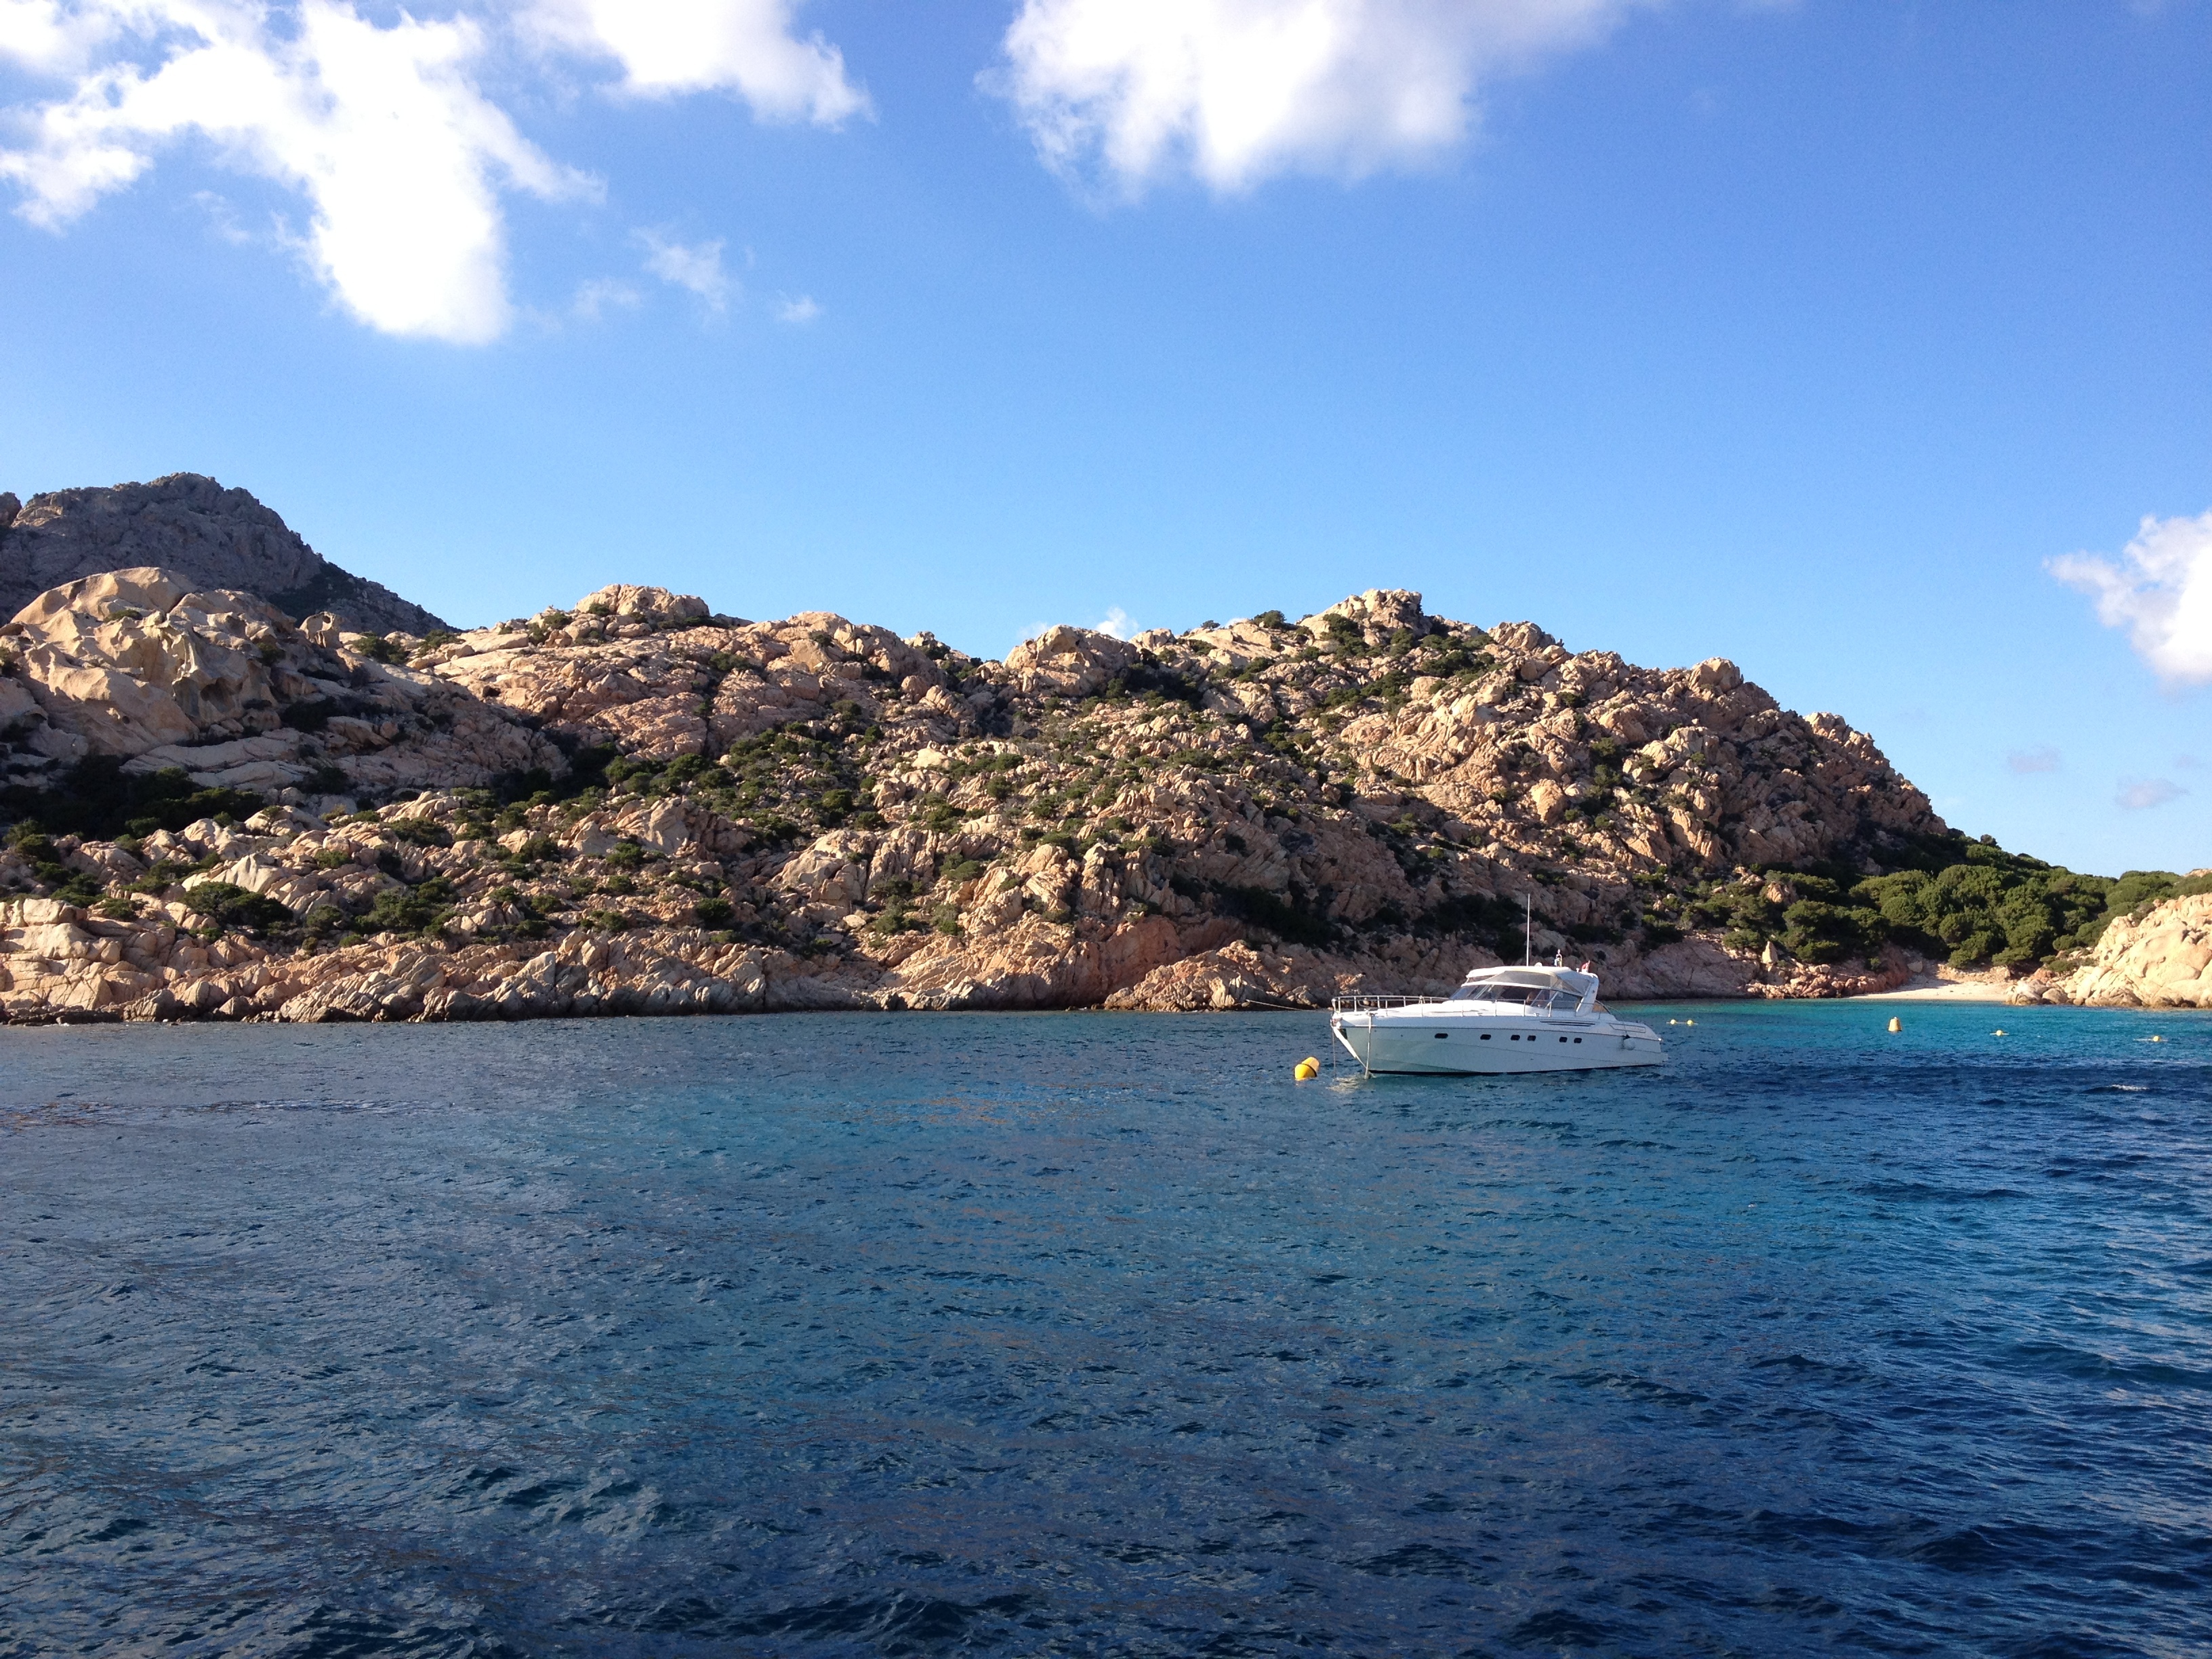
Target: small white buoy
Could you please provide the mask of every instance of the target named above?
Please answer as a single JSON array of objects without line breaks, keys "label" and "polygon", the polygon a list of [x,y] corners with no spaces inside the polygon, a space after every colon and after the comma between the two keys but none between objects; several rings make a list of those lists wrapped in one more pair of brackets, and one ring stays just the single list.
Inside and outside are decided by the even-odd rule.
[{"label": "small white buoy", "polygon": [[1993,1031],[1993,1036],[2000,1037],[2005,1036],[2007,1033],[2003,1029],[2000,1028]]},{"label": "small white buoy", "polygon": [[1893,1016],[1889,1019],[1887,1029],[1889,1032],[1893,1034],[1901,1032],[1902,1029],[1901,1021],[1898,1017]]},{"label": "small white buoy", "polygon": [[1694,1026],[1695,1022],[1693,1018],[1686,1019],[1684,1023],[1686,1026]]},{"label": "small white buoy", "polygon": [[2153,1035],[2148,1040],[2153,1042],[2162,1042],[2164,1040],[2162,1036],[2157,1035]]}]

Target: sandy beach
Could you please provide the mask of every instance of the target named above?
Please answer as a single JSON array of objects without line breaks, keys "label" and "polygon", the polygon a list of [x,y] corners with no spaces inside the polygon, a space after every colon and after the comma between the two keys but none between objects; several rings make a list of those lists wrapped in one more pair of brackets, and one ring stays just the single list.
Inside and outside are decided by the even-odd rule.
[{"label": "sandy beach", "polygon": [[2015,982],[2008,980],[1968,978],[1917,981],[1894,991],[1872,994],[1856,1000],[1887,1002],[2007,1003]]}]

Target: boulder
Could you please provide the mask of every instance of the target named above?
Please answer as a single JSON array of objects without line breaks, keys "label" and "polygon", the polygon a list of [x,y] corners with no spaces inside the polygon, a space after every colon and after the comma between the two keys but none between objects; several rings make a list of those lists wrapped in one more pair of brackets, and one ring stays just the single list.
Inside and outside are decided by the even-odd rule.
[{"label": "boulder", "polygon": [[615,584],[599,589],[579,601],[575,608],[579,614],[595,615],[603,613],[618,620],[672,623],[704,619],[711,613],[706,601],[696,596],[682,595],[659,586]]},{"label": "boulder", "polygon": [[1032,694],[1055,692],[1066,696],[1085,697],[1103,690],[1113,678],[1139,661],[1140,652],[1133,644],[1097,631],[1062,624],[1049,628],[1010,651],[1005,664],[1021,691]]},{"label": "boulder", "polygon": [[2087,963],[2063,981],[2063,1000],[2082,1005],[2194,1008],[2212,1006],[2212,894],[2199,894],[2166,900],[2140,915],[2117,919],[2102,933]]}]

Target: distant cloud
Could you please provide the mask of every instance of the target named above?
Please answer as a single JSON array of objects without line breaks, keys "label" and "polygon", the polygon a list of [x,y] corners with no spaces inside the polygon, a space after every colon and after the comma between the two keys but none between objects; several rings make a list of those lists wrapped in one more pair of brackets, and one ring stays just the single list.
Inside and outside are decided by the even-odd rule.
[{"label": "distant cloud", "polygon": [[834,125],[868,107],[832,46],[792,34],[792,0],[533,0],[521,7],[471,0],[427,19],[380,3],[366,16],[352,0],[0,0],[0,60],[60,85],[51,100],[0,109],[13,146],[0,148],[0,177],[21,191],[20,216],[56,234],[149,173],[163,150],[198,140],[218,165],[297,192],[309,210],[305,235],[278,235],[355,319],[383,333],[467,344],[495,339],[512,323],[503,195],[513,191],[549,201],[599,200],[600,182],[543,154],[483,88],[490,82],[528,94],[526,72],[551,51],[619,67],[618,93],[638,97],[724,89],[744,98],[760,118]]},{"label": "distant cloud", "polygon": [[582,321],[599,321],[608,309],[633,309],[641,303],[641,295],[633,284],[618,279],[603,278],[589,280],[580,285],[570,307],[572,315]]},{"label": "distant cloud", "polygon": [[2117,804],[2124,809],[2133,811],[2150,809],[2166,805],[2188,794],[2188,789],[2163,778],[2123,781],[2116,797]]},{"label": "distant cloud", "polygon": [[2010,752],[2005,759],[2008,769],[2015,774],[2028,775],[2057,772],[2061,768],[2061,756],[2055,747],[2045,744],[2032,749]]},{"label": "distant cloud", "polygon": [[648,250],[644,268],[653,276],[697,295],[714,313],[725,311],[737,288],[724,269],[721,257],[726,243],[720,240],[689,246],[669,240],[655,231],[640,231],[637,239]]},{"label": "distant cloud", "polygon": [[780,296],[775,313],[780,321],[794,325],[802,325],[811,323],[823,314],[823,307],[811,296],[803,295],[796,296]]},{"label": "distant cloud", "polygon": [[870,108],[867,94],[848,82],[842,54],[817,33],[802,42],[792,35],[793,5],[787,0],[538,0],[522,13],[525,27],[544,42],[582,55],[614,60],[624,72],[619,91],[641,97],[726,90],[743,96],[761,118],[810,121],[831,127]]},{"label": "distant cloud", "polygon": [[2128,629],[2132,646],[2162,678],[2173,683],[2212,682],[2212,512],[2197,518],[2142,519],[2135,539],[2123,550],[2118,562],[2083,553],[2050,560],[2048,568],[2062,581],[2094,597],[2099,617],[2106,626]]},{"label": "distant cloud", "polygon": [[1100,179],[1126,196],[1170,173],[1186,171],[1218,192],[1240,191],[1273,174],[1299,171],[1356,178],[1388,166],[1425,161],[1462,141],[1476,118],[1475,98],[1482,83],[1554,52],[1594,43],[1612,29],[1639,0],[1024,0],[1003,42],[1005,65],[984,82],[1011,100],[1046,164],[1066,176]]},{"label": "distant cloud", "polygon": [[[234,246],[251,246],[259,240],[241,223],[232,204],[219,193],[207,191],[194,192],[193,202],[205,213],[211,228],[219,239]],[[0,0],[0,5],[4,5],[7,0]]]}]

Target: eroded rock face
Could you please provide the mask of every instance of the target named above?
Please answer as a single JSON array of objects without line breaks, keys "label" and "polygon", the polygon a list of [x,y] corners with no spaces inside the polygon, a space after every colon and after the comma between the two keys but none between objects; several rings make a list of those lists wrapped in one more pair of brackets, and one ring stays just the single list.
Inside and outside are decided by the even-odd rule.
[{"label": "eroded rock face", "polygon": [[2212,894],[2199,894],[2163,901],[2139,917],[2118,918],[2106,928],[2086,963],[2046,993],[2046,1000],[2096,1006],[2200,1008],[2212,1006]]},{"label": "eroded rock face", "polygon": [[446,626],[436,617],[386,589],[325,561],[276,514],[243,489],[228,489],[200,474],[180,473],[145,483],[50,492],[20,504],[13,495],[0,496],[0,614],[14,613],[48,590],[99,573],[158,565],[192,590],[241,592],[257,596],[295,620],[323,610],[335,613],[349,632],[426,634]]},{"label": "eroded rock face", "polygon": [[[765,1009],[1318,1006],[1348,989],[1435,993],[1521,947],[1522,895],[1533,895],[1538,953],[1595,963],[1612,995],[1843,995],[1903,982],[1901,959],[1818,966],[1731,951],[1710,932],[1647,946],[1646,914],[1686,882],[1744,879],[1753,864],[1875,863],[1885,848],[1943,830],[1923,798],[1843,720],[1786,712],[1723,659],[1659,672],[1567,647],[1531,623],[1481,629],[1427,615],[1415,592],[1374,589],[1297,623],[1273,617],[1134,641],[1054,628],[994,663],[824,612],[751,623],[665,590],[617,585],[559,611],[428,644],[402,636],[404,666],[368,660],[331,624],[295,625],[250,594],[195,592],[175,574],[139,569],[71,585],[27,606],[0,644],[17,662],[0,687],[26,775],[82,751],[251,787],[278,802],[247,824],[0,854],[0,882],[27,907],[0,942],[0,1005],[15,1020],[126,1017],[432,1019]],[[471,788],[613,750],[610,780],[506,805]],[[210,893],[271,900],[289,921],[210,924]]]},{"label": "eroded rock face", "polygon": [[1004,665],[1018,690],[1028,695],[1056,694],[1081,697],[1096,694],[1138,660],[1140,652],[1134,644],[1092,630],[1062,625],[1048,629],[1011,651]]},{"label": "eroded rock face", "polygon": [[194,591],[177,572],[143,567],[88,575],[38,596],[0,630],[0,775],[10,782],[43,787],[74,763],[95,756],[119,757],[131,772],[180,768],[204,787],[362,794],[408,787],[480,785],[505,772],[561,765],[561,751],[514,715],[440,683],[317,641],[267,600],[234,590]]}]

